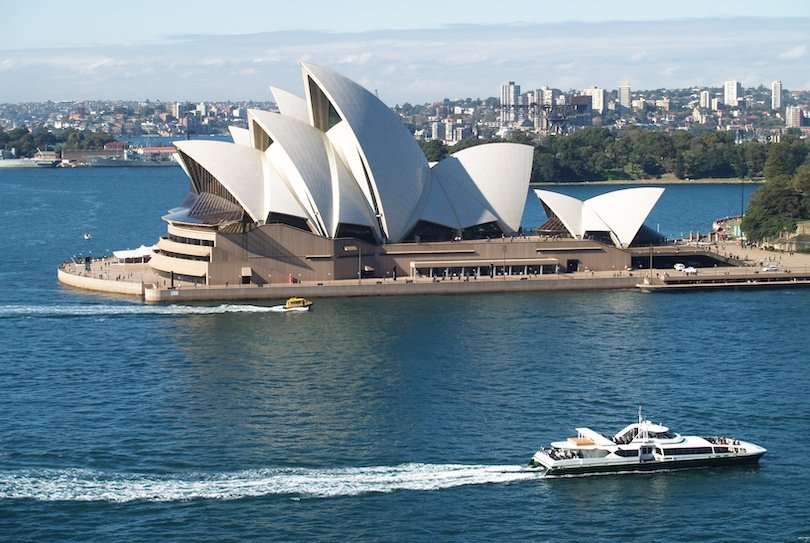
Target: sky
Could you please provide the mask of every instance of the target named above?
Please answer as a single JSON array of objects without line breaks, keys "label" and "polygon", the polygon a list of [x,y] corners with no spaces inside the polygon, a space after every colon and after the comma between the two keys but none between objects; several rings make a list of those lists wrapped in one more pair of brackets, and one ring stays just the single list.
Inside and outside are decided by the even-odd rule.
[{"label": "sky", "polygon": [[190,0],[143,0],[130,4],[99,0],[4,1],[0,27],[0,102],[13,102],[108,99],[176,101],[271,100],[270,85],[303,95],[299,64],[303,61],[328,67],[375,91],[386,104],[422,103],[434,100],[498,96],[500,85],[513,80],[525,90],[545,86],[569,90],[596,86],[612,90],[627,81],[633,89],[720,87],[725,80],[739,80],[746,87],[782,80],[784,89],[810,89],[810,0],[680,0],[663,4],[616,0],[535,1],[513,0],[507,4],[494,1],[358,1]]}]

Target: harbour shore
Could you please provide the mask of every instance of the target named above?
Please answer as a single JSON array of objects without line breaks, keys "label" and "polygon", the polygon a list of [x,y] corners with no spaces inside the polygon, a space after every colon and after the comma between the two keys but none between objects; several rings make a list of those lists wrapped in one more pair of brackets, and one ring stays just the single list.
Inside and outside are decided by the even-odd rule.
[{"label": "harbour shore", "polygon": [[[112,257],[92,261],[88,270],[83,263],[65,262],[58,269],[58,280],[66,286],[113,294],[135,296],[148,303],[178,302],[276,300],[294,296],[315,298],[330,297],[482,293],[575,290],[598,290],[635,288],[649,277],[648,284],[665,284],[667,278],[678,278],[686,274],[670,268],[659,268],[624,271],[607,270],[539,275],[525,275],[466,278],[419,278],[413,277],[352,279],[254,285],[173,283],[158,275],[146,264],[118,263]],[[759,278],[777,276],[786,280],[810,277],[810,255],[801,253],[786,253],[763,250],[755,247],[741,247],[732,241],[700,246],[706,253],[740,262],[742,266],[721,266],[699,269],[693,278],[720,281],[725,277],[734,277],[750,283]],[[696,288],[698,281],[681,281],[682,288]],[[777,271],[762,271],[766,265],[776,266]]]}]

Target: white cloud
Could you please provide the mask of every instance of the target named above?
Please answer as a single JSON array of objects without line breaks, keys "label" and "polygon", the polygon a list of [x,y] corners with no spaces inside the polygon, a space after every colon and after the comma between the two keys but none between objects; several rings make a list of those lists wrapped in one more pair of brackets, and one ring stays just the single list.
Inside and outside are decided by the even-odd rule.
[{"label": "white cloud", "polygon": [[803,43],[810,18],[769,19],[767,25],[756,19],[727,19],[719,26],[716,20],[700,19],[654,23],[584,23],[509,25],[467,25],[421,30],[352,33],[306,32],[279,32],[226,36],[189,36],[166,43],[65,49],[0,51],[0,97],[6,101],[111,98],[115,99],[210,100],[269,99],[268,84],[300,93],[300,61],[328,66],[380,93],[386,103],[419,103],[447,97],[496,97],[501,84],[513,79],[526,90],[545,85],[566,90],[594,85],[610,89],[626,79],[635,88],[721,86],[724,79],[737,79],[750,86],[780,78],[787,89],[805,88],[810,58]]},{"label": "white cloud", "polygon": [[803,45],[801,46],[797,46],[790,49],[779,54],[778,58],[782,60],[797,60],[802,58],[806,56],[807,52],[807,46]]},{"label": "white cloud", "polygon": [[680,68],[681,67],[677,65],[673,65],[665,68],[660,71],[659,72],[660,75],[667,77],[673,76]]},{"label": "white cloud", "polygon": [[373,56],[371,53],[366,52],[359,54],[353,54],[347,55],[337,61],[337,63],[343,65],[348,64],[363,65],[367,64],[372,60]]}]

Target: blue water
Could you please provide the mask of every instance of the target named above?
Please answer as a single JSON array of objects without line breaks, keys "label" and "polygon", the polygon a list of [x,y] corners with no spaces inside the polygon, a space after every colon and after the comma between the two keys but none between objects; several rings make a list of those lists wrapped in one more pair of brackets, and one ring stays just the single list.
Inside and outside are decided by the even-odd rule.
[{"label": "blue water", "polygon": [[[0,270],[0,541],[694,541],[806,541],[810,536],[809,371],[810,336],[805,332],[810,289],[660,295],[623,291],[320,300],[309,314],[277,314],[261,303],[144,306],[130,299],[96,295],[60,287],[54,278],[57,264],[67,257],[153,243],[166,229],[159,216],[182,199],[188,185],[179,168],[0,172],[0,247],[4,260]],[[719,433],[752,440],[770,450],[757,468],[545,479],[524,468],[533,451],[585,424],[607,434],[634,420],[640,403],[649,417],[684,433]],[[707,228],[714,218],[734,213],[740,202],[740,186],[674,186],[655,212],[670,231]],[[528,210],[523,224],[537,224],[539,205]]]}]

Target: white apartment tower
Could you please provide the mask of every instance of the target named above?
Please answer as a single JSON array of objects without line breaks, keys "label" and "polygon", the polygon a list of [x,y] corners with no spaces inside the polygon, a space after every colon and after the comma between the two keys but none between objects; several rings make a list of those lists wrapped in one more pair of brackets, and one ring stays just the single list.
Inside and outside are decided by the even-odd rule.
[{"label": "white apartment tower", "polygon": [[781,110],[782,106],[782,82],[778,80],[772,82],[771,110]]},{"label": "white apartment tower", "polygon": [[628,83],[624,83],[619,86],[618,93],[619,103],[622,108],[629,109],[631,106],[631,91],[630,87]]},{"label": "white apartment tower", "polygon": [[537,103],[541,105],[552,105],[556,104],[557,100],[561,93],[558,89],[553,89],[546,86],[535,90],[535,95]]},{"label": "white apartment tower", "polygon": [[519,104],[521,91],[520,90],[520,85],[516,85],[514,81],[511,81],[501,86],[500,98],[501,110],[501,123],[503,124],[517,120],[518,116],[517,107]]},{"label": "white apartment tower", "polygon": [[786,128],[801,128],[803,114],[801,108],[797,106],[787,106],[785,114]]},{"label": "white apartment tower", "polygon": [[724,91],[723,102],[726,106],[733,107],[737,107],[739,98],[741,97],[742,91],[741,84],[735,80],[734,80],[724,82]]},{"label": "white apartment tower", "polygon": [[584,90],[581,94],[591,97],[591,106],[592,110],[596,111],[600,114],[604,113],[607,100],[606,90],[593,86]]},{"label": "white apartment tower", "polygon": [[707,109],[711,107],[711,98],[710,93],[707,89],[700,92],[700,108]]}]

